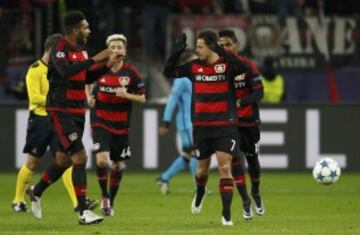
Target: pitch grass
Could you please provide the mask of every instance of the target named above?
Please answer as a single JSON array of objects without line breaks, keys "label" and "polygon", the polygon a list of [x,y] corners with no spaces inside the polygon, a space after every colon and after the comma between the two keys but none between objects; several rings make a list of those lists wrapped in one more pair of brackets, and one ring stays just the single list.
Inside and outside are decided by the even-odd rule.
[{"label": "pitch grass", "polygon": [[[253,235],[288,234],[311,235],[360,234],[359,218],[360,214],[360,174],[343,174],[339,182],[330,186],[319,185],[313,180],[310,172],[304,173],[278,173],[264,172],[262,179],[262,190],[266,208],[266,214],[261,217],[255,215],[251,222],[244,221],[241,215],[242,208],[238,194],[234,194],[234,201],[232,210],[235,227],[224,227],[220,225],[220,199],[217,188],[218,177],[216,173],[212,173],[209,182],[209,187],[215,192],[206,198],[202,213],[198,215],[190,215],[190,205],[193,194],[193,187],[190,176],[184,173],[174,178],[171,182],[171,193],[163,196],[155,184],[156,172],[139,173],[126,171],[116,203],[116,213],[114,217],[107,217],[102,224],[87,226],[81,226],[77,224],[77,216],[73,211],[70,201],[61,181],[49,189],[42,198],[43,220],[36,220],[31,213],[21,213],[15,214],[10,208],[16,177],[15,173],[0,174],[0,234],[72,234],[76,235],[129,234],[171,234],[194,234],[219,235],[228,234]],[[99,191],[94,172],[88,175],[89,189],[89,197],[94,198],[99,198]],[[39,179],[38,174],[34,180]]]}]

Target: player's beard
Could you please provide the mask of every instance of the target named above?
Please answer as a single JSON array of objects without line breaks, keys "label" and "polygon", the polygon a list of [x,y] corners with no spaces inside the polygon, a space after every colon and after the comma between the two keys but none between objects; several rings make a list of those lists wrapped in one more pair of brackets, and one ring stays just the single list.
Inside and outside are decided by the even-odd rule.
[{"label": "player's beard", "polygon": [[84,34],[80,33],[79,36],[79,40],[78,38],[79,44],[84,45],[86,45],[88,40],[89,35],[87,36]]}]

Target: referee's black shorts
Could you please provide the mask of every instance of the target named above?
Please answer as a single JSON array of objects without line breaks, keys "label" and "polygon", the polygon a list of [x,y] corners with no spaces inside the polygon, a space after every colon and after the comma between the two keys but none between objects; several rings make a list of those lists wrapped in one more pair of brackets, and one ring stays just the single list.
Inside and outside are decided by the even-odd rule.
[{"label": "referee's black shorts", "polygon": [[26,141],[23,151],[23,153],[27,153],[39,158],[43,156],[48,146],[50,147],[50,150],[53,155],[59,150],[59,144],[58,139],[53,130],[52,124],[49,116],[43,116],[37,115],[31,111],[29,115],[27,128]]}]

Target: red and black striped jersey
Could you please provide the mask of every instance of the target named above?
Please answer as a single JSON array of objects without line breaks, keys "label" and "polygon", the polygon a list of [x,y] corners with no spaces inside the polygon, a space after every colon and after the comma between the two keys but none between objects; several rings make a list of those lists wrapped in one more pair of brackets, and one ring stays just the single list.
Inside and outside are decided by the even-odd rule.
[{"label": "red and black striped jersey", "polygon": [[233,78],[238,74],[244,73],[247,69],[245,64],[242,69],[239,65],[235,66],[226,62],[223,58],[219,58],[214,64],[207,64],[197,59],[183,65],[176,67],[173,76],[176,77],[189,77],[193,84],[192,93],[192,120],[194,126],[231,126],[237,124],[236,105],[235,89],[233,83]]},{"label": "red and black striped jersey", "polygon": [[237,57],[251,69],[247,72],[241,73],[236,75],[234,79],[234,86],[236,90],[236,97],[238,101],[237,104],[237,108],[238,126],[246,127],[249,126],[257,126],[260,124],[259,111],[259,107],[258,102],[262,98],[263,94],[263,87],[259,71],[256,66],[252,61],[247,58],[242,56]]},{"label": "red and black striped jersey", "polygon": [[121,69],[117,72],[110,72],[99,78],[96,84],[97,88],[97,91],[95,95],[96,101],[95,109],[92,110],[93,112],[92,128],[101,128],[113,134],[122,135],[127,135],[130,127],[130,119],[132,107],[132,102],[128,99],[116,96],[117,89],[122,86],[126,87],[128,92],[134,94],[144,94],[145,90],[144,84],[137,69],[132,64],[124,63]]},{"label": "red and black striped jersey", "polygon": [[77,115],[85,115],[85,83],[92,83],[100,76],[108,72],[108,68],[103,64],[94,64],[93,60],[88,58],[87,52],[84,48],[71,45],[65,38],[61,38],[54,46],[51,50],[50,54],[48,74],[47,76],[49,81],[49,90],[47,98],[47,112],[55,111],[71,113]]}]

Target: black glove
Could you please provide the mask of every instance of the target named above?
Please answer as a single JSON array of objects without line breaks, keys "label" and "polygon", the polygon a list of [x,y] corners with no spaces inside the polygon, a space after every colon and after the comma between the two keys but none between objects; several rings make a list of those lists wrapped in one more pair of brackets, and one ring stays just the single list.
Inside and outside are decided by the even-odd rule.
[{"label": "black glove", "polygon": [[214,35],[213,37],[209,37],[209,45],[210,49],[216,53],[220,56],[224,56],[226,53],[226,51],[219,45],[216,37]]},{"label": "black glove", "polygon": [[216,37],[209,37],[210,41],[209,42],[210,46],[209,44],[210,49],[216,53],[220,56],[224,58],[227,62],[232,63],[239,64],[237,65],[242,65],[243,63],[238,59],[236,55],[228,52],[222,47],[218,44],[217,39]]},{"label": "black glove", "polygon": [[186,40],[187,42],[187,38],[185,33],[181,33],[183,34],[178,35],[176,39],[175,44],[174,46],[172,55],[179,55],[186,49],[187,45]]},{"label": "black glove", "polygon": [[167,60],[165,64],[163,74],[168,77],[172,77],[172,73],[176,66],[178,60],[181,54],[186,48],[187,47],[186,40],[186,35],[187,34],[183,33],[179,35],[178,35],[175,42],[173,49],[173,50],[170,56]]}]

